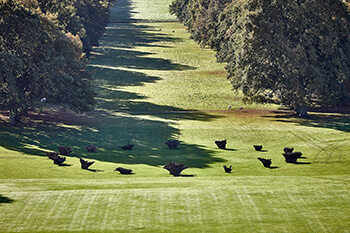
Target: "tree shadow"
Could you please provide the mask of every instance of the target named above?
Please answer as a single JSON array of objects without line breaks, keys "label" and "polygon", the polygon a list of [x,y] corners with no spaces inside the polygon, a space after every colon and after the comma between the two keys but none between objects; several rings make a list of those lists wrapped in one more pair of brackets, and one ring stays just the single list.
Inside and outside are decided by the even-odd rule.
[{"label": "tree shadow", "polygon": [[[123,23],[112,23],[107,26],[107,30],[105,34],[104,34],[100,43],[101,49],[96,48],[97,52],[101,52],[105,51],[110,48],[111,49],[115,48],[118,49],[125,49],[125,50],[133,48],[137,46],[148,47],[154,47],[154,42],[181,42],[181,39],[169,37],[163,33],[159,32],[156,28],[146,25],[135,24],[135,20]],[[157,47],[169,47],[166,45],[157,45]]]},{"label": "tree shadow", "polygon": [[14,202],[14,200],[10,198],[4,196],[0,194],[0,205],[3,203],[7,203],[8,204]]},{"label": "tree shadow", "polygon": [[[130,50],[136,47],[169,47],[166,42],[181,42],[181,39],[167,35],[152,26],[147,25],[135,24],[139,21],[132,18],[133,13],[133,9],[129,0],[122,0],[115,3],[115,7],[111,9],[111,19],[106,31],[100,41],[100,47],[94,49],[92,55],[100,59],[93,61],[95,67],[98,66],[105,68],[115,69],[117,67],[136,69],[169,70],[174,70],[197,69],[184,64],[177,64],[170,61],[171,60],[149,57],[153,53]],[[163,42],[161,43],[154,44],[157,42]]]},{"label": "tree shadow", "polygon": [[[100,110],[83,115],[79,115],[69,112],[52,111],[44,112],[40,115],[32,113],[22,117],[22,122],[16,127],[9,127],[7,122],[3,121],[0,122],[0,144],[4,147],[11,150],[18,151],[33,155],[47,157],[45,151],[57,151],[58,146],[71,146],[73,151],[71,155],[65,156],[68,164],[70,159],[83,157],[89,159],[116,163],[131,164],[146,164],[154,166],[164,165],[169,161],[180,161],[190,167],[202,168],[207,167],[212,163],[221,162],[225,162],[225,160],[215,157],[215,150],[208,150],[205,146],[181,142],[180,146],[175,150],[169,149],[164,143],[171,138],[179,138],[180,132],[178,128],[174,127],[168,121],[175,121],[181,118],[185,119],[210,120],[211,116],[201,113],[197,115],[196,113],[168,114],[149,114],[143,117],[122,113],[109,112]],[[133,149],[129,151],[118,148],[126,143],[136,144]],[[88,152],[85,148],[92,144],[98,147],[97,152]]]},{"label": "tree shadow", "polygon": [[[133,71],[126,71],[111,67],[105,67],[101,65],[96,66],[93,64],[91,64],[90,67],[91,72],[95,74],[95,76],[99,78],[95,80],[97,85],[107,90],[115,89],[115,86],[142,86],[147,83],[154,83],[157,81],[161,80],[161,78],[154,76],[149,76],[142,73],[137,72]],[[102,79],[99,77],[104,77]]]},{"label": "tree shadow", "polygon": [[301,126],[314,127],[333,129],[345,132],[350,132],[350,110],[344,110],[338,111],[335,109],[331,110],[313,109],[309,109],[309,116],[306,118],[299,118],[294,112],[290,111],[272,111],[273,115],[262,116],[280,122],[291,123],[295,123],[301,125]]},{"label": "tree shadow", "polygon": [[142,69],[151,70],[184,70],[195,69],[197,68],[186,65],[174,63],[167,59],[148,57],[154,53],[136,51],[110,47],[103,47],[101,48],[96,48],[95,51],[103,53],[103,56],[99,55],[98,59],[94,60],[93,67],[101,67],[101,68],[114,70],[120,67],[131,69],[137,69],[144,70]]},{"label": "tree shadow", "polygon": [[110,20],[111,22],[132,21],[132,14],[137,12],[132,11],[135,9],[131,6],[130,0],[118,0],[118,1],[113,3],[113,4],[115,7],[110,8],[111,13],[110,18]]}]

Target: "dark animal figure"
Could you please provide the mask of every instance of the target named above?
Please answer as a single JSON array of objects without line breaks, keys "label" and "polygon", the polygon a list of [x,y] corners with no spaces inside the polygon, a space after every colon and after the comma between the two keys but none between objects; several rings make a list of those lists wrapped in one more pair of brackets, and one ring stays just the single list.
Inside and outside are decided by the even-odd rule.
[{"label": "dark animal figure", "polygon": [[130,144],[128,143],[125,145],[118,148],[120,148],[124,150],[131,150],[133,148],[134,144]]},{"label": "dark animal figure", "polygon": [[88,145],[90,146],[86,147],[87,151],[90,152],[95,152],[98,148],[97,147],[93,145]]},{"label": "dark animal figure", "polygon": [[81,158],[80,157],[81,168],[83,169],[87,169],[95,162],[93,161],[90,162]]},{"label": "dark animal figure", "polygon": [[72,151],[71,147],[61,146],[59,146],[58,149],[60,154],[63,155],[69,155],[73,152]]},{"label": "dark animal figure", "polygon": [[216,141],[215,142],[215,143],[219,149],[226,149],[227,140],[226,139],[224,140],[218,141],[220,140]]},{"label": "dark animal figure", "polygon": [[284,147],[283,151],[286,153],[290,153],[293,152],[294,148],[292,147],[293,148]]},{"label": "dark animal figure", "polygon": [[175,162],[170,162],[166,165],[163,168],[169,171],[170,174],[175,176],[179,176],[182,171],[188,168],[189,167],[185,167],[182,163],[177,163],[174,161]]},{"label": "dark animal figure", "polygon": [[61,165],[63,164],[64,161],[65,163],[66,157],[63,157],[59,156],[57,152],[48,152],[46,153],[49,159],[53,160],[54,164]]},{"label": "dark animal figure", "polygon": [[230,173],[232,170],[232,165],[229,166],[231,167],[227,167],[225,164],[223,167],[226,173]]},{"label": "dark animal figure", "polygon": [[253,145],[253,147],[254,147],[256,151],[261,151],[263,147],[262,145]]},{"label": "dark animal figure", "polygon": [[264,167],[268,167],[268,169],[271,165],[272,164],[271,159],[266,159],[258,157],[257,159],[261,161],[264,166]]},{"label": "dark animal figure", "polygon": [[169,145],[167,146],[171,149],[173,149],[177,148],[178,145],[180,145],[180,142],[177,140],[169,140],[164,144]]},{"label": "dark animal figure", "polygon": [[302,155],[302,153],[300,152],[289,152],[281,154],[285,157],[285,161],[288,163],[297,163],[297,159],[301,157]]},{"label": "dark animal figure", "polygon": [[58,156],[58,152],[46,152],[46,155],[49,156],[47,157],[51,159],[57,156]]},{"label": "dark animal figure", "polygon": [[127,169],[122,167],[118,167],[117,169],[116,167],[114,171],[118,171],[122,174],[131,174],[132,172],[132,170],[131,169]]}]

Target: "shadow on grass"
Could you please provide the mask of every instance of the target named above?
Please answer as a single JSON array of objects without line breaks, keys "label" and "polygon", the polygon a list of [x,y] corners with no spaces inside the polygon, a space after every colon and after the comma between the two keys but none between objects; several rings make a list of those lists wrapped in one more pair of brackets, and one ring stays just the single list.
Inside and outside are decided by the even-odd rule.
[{"label": "shadow on grass", "polygon": [[269,151],[264,149],[262,150],[256,152],[267,152]]},{"label": "shadow on grass", "polygon": [[[32,114],[22,117],[22,123],[15,127],[9,127],[8,123],[4,121],[0,122],[0,144],[4,147],[11,150],[22,152],[33,155],[47,157],[45,151],[57,151],[58,146],[71,146],[73,151],[70,156],[66,156],[68,165],[71,158],[78,158],[82,157],[87,159],[117,163],[132,164],[146,164],[154,166],[158,166],[163,165],[170,161],[179,161],[189,167],[194,167],[201,168],[208,167],[211,163],[224,162],[222,158],[215,158],[215,150],[209,150],[201,145],[191,144],[181,142],[180,146],[175,150],[169,149],[165,143],[168,139],[181,137],[179,129],[173,126],[169,121],[175,121],[181,118],[185,119],[200,120],[210,120],[211,116],[200,113],[197,115],[196,113],[167,115],[163,114],[146,115],[141,117],[128,114],[121,114],[112,112],[100,111],[92,112],[88,115],[77,115],[67,112],[55,112],[44,112],[40,115]],[[118,147],[127,143],[135,144],[134,148],[129,151],[122,150]],[[98,147],[97,152],[87,152],[86,147],[93,144]]]},{"label": "shadow on grass", "polygon": [[130,0],[118,0],[118,1],[113,3],[114,7],[111,8],[111,14],[110,21],[119,21],[132,20],[132,14],[137,12],[132,11],[135,9],[131,6]]},{"label": "shadow on grass", "polygon": [[135,173],[129,173],[125,174],[119,173],[118,175],[125,176],[129,176],[137,174]]},{"label": "shadow on grass", "polygon": [[296,123],[302,126],[313,127],[317,127],[324,128],[333,129],[345,132],[350,132],[350,110],[339,110],[335,109],[331,110],[327,109],[310,109],[308,118],[300,118],[292,111],[271,111],[275,115],[269,116],[263,116],[279,122],[292,123]]},{"label": "shadow on grass", "polygon": [[63,164],[59,164],[56,166],[63,167],[69,167],[74,165],[64,163]]},{"label": "shadow on grass", "polygon": [[83,169],[91,172],[104,172],[104,170],[94,169],[86,168],[88,169]]},{"label": "shadow on grass", "polygon": [[121,48],[104,47],[99,49],[96,49],[96,51],[100,51],[103,55],[99,55],[97,59],[94,60],[93,67],[106,69],[115,70],[119,68],[137,69],[141,70],[145,69],[150,70],[183,70],[196,69],[195,67],[179,64],[173,63],[167,59],[147,57],[150,55],[152,55],[152,53],[136,51],[120,49]]},{"label": "shadow on grass", "polygon": [[197,175],[193,174],[179,174],[181,175],[173,176],[174,177],[194,177]]},{"label": "shadow on grass", "polygon": [[219,150],[232,151],[237,151],[237,149],[229,148],[224,148],[226,149],[221,149]]},{"label": "shadow on grass", "polygon": [[311,164],[311,162],[294,162],[296,163],[291,163],[293,164],[300,165],[304,165]]},{"label": "shadow on grass", "polygon": [[8,204],[14,202],[14,200],[10,198],[6,197],[5,197],[0,194],[0,207],[2,203],[7,203]]}]

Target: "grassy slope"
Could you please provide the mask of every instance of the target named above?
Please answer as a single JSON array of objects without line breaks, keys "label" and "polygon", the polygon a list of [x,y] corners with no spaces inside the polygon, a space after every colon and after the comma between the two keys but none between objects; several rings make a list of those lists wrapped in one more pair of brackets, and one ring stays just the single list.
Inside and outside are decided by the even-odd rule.
[{"label": "grassy slope", "polygon": [[[129,19],[130,23],[111,24],[91,65],[100,86],[99,106],[97,111],[88,115],[76,116],[59,112],[46,112],[40,117],[32,117],[30,122],[16,128],[11,128],[1,122],[0,173],[0,231],[29,232],[77,231],[92,232],[138,231],[245,232],[346,232],[350,227],[347,218],[350,214],[348,137],[349,133],[348,116],[331,114],[315,116],[310,120],[298,120],[284,115],[280,116],[264,110],[273,106],[247,106],[241,111],[236,110],[242,105],[233,94],[223,72],[223,65],[216,64],[211,51],[201,49],[190,40],[183,26],[173,22],[131,22],[136,19],[158,19],[162,21],[174,20],[164,10],[169,1],[157,1],[157,12],[148,1],[120,1],[123,11],[114,10],[113,21]],[[73,145],[73,155],[67,158],[68,166],[56,167],[45,157],[44,150],[55,150],[57,145]],[[303,164],[286,164],[281,155],[283,146],[293,146],[304,153]],[[182,162],[190,168],[183,172],[184,177],[172,177],[161,167],[170,160]],[[83,157],[97,161],[90,171],[80,169],[77,157]],[[163,143],[170,138],[181,139],[181,146],[175,150],[168,150]],[[112,170],[119,165],[135,170],[135,175],[123,176]],[[272,158],[274,169],[267,169],[261,166],[256,156]],[[228,150],[217,150],[213,141],[228,138]],[[117,147],[128,142],[136,143],[135,149],[127,153]],[[83,148],[90,144],[99,146],[98,153],[90,154]],[[252,144],[263,144],[266,152],[254,152]],[[225,174],[222,168],[224,164],[233,165],[233,173]],[[182,113],[182,110],[214,110],[191,113]],[[230,105],[234,106],[231,111],[213,111],[226,109]],[[251,107],[258,110],[245,110]]]}]

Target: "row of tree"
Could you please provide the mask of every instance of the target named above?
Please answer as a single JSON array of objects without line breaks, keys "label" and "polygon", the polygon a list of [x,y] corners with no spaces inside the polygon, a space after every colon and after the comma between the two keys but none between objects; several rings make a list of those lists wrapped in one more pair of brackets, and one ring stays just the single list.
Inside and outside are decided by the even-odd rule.
[{"label": "row of tree", "polygon": [[114,0],[34,0],[20,0],[23,2],[30,2],[33,7],[38,8],[45,14],[55,14],[60,29],[71,33],[80,37],[83,43],[83,51],[89,56],[92,46],[99,46],[98,40],[102,36],[109,21],[110,13],[110,7]]},{"label": "row of tree", "polygon": [[348,8],[349,4],[341,0],[200,0],[175,0],[170,6],[170,12],[178,17],[188,28],[193,39],[203,46],[208,46],[217,52],[216,56],[218,61],[227,64],[226,69],[234,90],[241,90],[246,102],[277,102],[295,109],[301,117],[307,115],[306,107],[317,104],[337,105],[349,103],[350,63],[350,20]]},{"label": "row of tree", "polygon": [[14,124],[20,114],[31,109],[39,108],[46,101],[52,104],[64,105],[76,111],[86,111],[92,109],[96,102],[91,73],[86,70],[87,60],[86,56],[90,53],[92,46],[98,45],[98,39],[103,33],[108,22],[111,0],[0,0],[0,107],[10,111],[10,123]]}]

